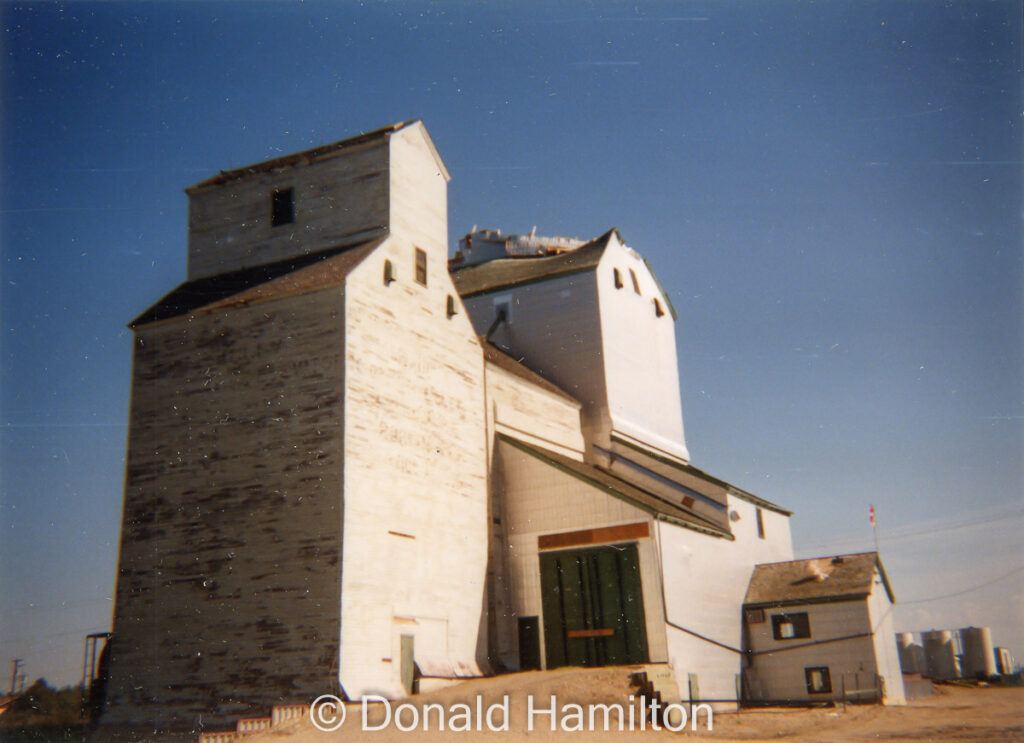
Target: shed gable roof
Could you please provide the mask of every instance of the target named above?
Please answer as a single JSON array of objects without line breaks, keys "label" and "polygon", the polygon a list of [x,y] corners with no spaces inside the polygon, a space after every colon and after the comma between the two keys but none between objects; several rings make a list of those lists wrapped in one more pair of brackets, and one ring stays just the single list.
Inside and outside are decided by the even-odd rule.
[{"label": "shed gable roof", "polygon": [[457,290],[462,297],[469,297],[512,286],[518,286],[552,278],[596,269],[613,235],[619,235],[614,229],[576,249],[554,255],[500,258],[462,268],[454,267],[451,274]]},{"label": "shed gable roof", "polygon": [[848,600],[867,597],[872,592],[876,567],[891,601],[896,602],[892,590],[877,552],[861,553],[756,565],[751,577],[744,603],[747,607],[761,607]]},{"label": "shed gable roof", "polygon": [[350,272],[368,255],[387,239],[381,238],[354,246],[347,246],[194,280],[180,285],[132,321],[129,326],[136,327],[222,307],[242,305],[299,293],[303,293],[342,283]]},{"label": "shed gable roof", "polygon": [[733,539],[731,533],[687,508],[641,488],[607,471],[551,451],[530,445],[503,434],[497,434],[500,440],[615,497],[624,500],[656,517],[663,518],[679,525],[719,537]]}]

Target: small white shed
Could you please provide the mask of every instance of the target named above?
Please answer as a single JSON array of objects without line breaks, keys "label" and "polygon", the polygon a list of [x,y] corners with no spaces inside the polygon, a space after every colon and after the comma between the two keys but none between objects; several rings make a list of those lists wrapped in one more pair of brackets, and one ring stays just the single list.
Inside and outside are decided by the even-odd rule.
[{"label": "small white shed", "polygon": [[894,595],[877,552],[870,552],[757,565],[751,578],[744,604],[747,663],[744,675],[746,701],[754,703],[804,703],[822,701],[851,701],[905,704],[905,696],[893,626]]}]

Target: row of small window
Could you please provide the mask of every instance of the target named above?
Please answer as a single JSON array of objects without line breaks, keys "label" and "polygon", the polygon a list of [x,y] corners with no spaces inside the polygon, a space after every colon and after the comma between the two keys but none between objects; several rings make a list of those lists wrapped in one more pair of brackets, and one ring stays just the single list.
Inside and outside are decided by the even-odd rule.
[{"label": "row of small window", "polygon": [[[415,248],[415,281],[423,286],[427,286],[427,257],[425,251],[419,248]],[[383,282],[386,287],[397,280],[397,273],[391,260],[385,260],[384,267]]]},{"label": "row of small window", "polygon": [[[634,290],[636,294],[642,296],[642,292],[639,283],[638,278],[634,270],[632,268],[628,269]],[[613,268],[614,284],[615,288],[620,289],[624,288],[624,283],[621,271],[617,268]],[[654,307],[656,317],[662,317],[665,313],[659,298],[653,298],[652,303]]]},{"label": "row of small window", "polygon": [[[425,251],[415,247],[415,281],[423,286],[427,286],[427,257]],[[390,259],[386,259],[384,263],[383,274],[383,283],[386,287],[397,280],[397,273],[393,263]],[[454,296],[449,293],[446,300],[446,312],[448,319],[458,313],[458,304]]]}]

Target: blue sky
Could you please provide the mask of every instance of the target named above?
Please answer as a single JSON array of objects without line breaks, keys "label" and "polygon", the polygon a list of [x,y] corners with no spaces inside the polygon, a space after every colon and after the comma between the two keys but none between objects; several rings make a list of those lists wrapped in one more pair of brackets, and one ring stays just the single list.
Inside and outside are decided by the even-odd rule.
[{"label": "blue sky", "polygon": [[1022,10],[1017,2],[741,2],[197,3],[1,3],[0,354],[0,663],[24,657],[28,675],[68,684],[80,674],[82,635],[109,628],[121,506],[131,352],[127,322],[185,278],[187,202],[182,189],[219,171],[333,141],[400,120],[423,118],[452,175],[449,195],[451,243],[474,226],[592,238],[613,226],[651,262],[675,303],[687,442],[695,465],[792,509],[795,550],[803,556],[872,549],[868,504],[878,509],[880,545],[899,600],[898,629],[991,624],[996,641],[1024,659],[1024,325],[1022,231]]}]

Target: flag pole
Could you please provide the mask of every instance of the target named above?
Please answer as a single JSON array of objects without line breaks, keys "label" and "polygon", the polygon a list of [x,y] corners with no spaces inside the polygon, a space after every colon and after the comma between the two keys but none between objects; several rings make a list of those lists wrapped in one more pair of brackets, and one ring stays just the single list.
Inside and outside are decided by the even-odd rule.
[{"label": "flag pole", "polygon": [[877,526],[875,508],[873,504],[869,506],[869,518],[873,531],[876,554],[880,554],[879,548]]}]

